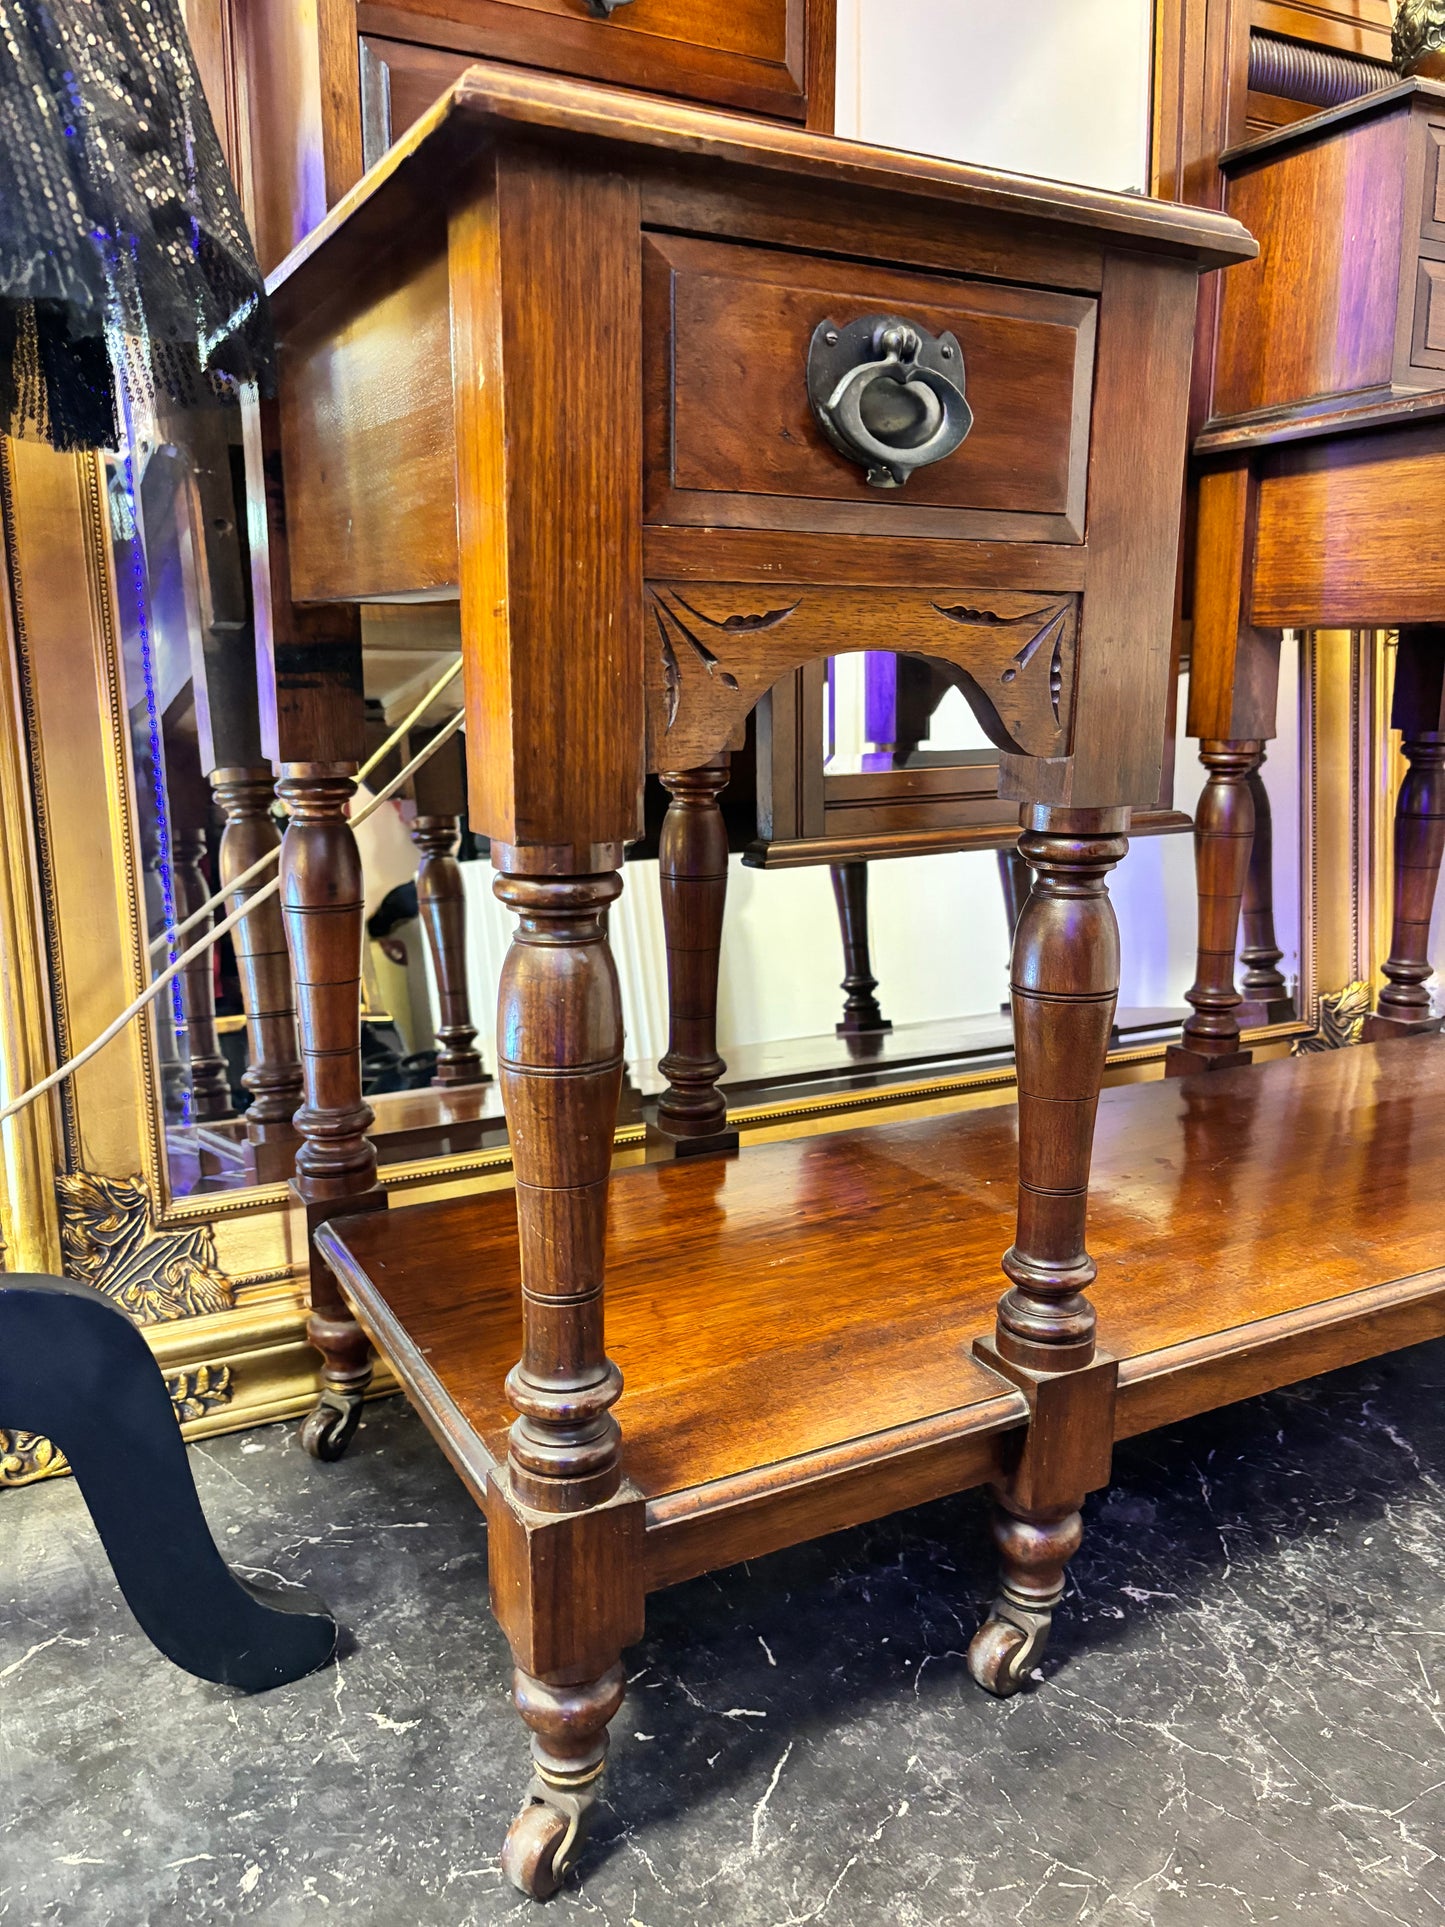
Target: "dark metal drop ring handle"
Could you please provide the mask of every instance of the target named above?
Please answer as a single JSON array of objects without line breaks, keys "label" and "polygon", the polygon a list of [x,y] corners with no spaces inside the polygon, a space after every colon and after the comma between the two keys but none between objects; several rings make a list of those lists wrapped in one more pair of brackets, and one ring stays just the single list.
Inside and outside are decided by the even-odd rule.
[{"label": "dark metal drop ring handle", "polygon": [[901,487],[915,469],[943,460],[957,449],[973,426],[973,413],[965,397],[963,354],[955,335],[946,332],[937,337],[900,317],[874,315],[840,326],[830,320],[819,323],[810,343],[807,374],[809,401],[820,425],[835,449],[865,468],[867,483],[877,487]]}]

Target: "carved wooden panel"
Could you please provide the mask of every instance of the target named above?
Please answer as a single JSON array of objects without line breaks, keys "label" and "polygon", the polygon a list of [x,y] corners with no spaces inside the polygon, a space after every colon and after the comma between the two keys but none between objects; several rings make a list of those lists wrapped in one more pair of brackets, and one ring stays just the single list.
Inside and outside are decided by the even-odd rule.
[{"label": "carved wooden panel", "polygon": [[1445,123],[1429,121],[1425,129],[1425,166],[1421,228],[1422,236],[1428,240],[1445,241]]},{"label": "carved wooden panel", "polygon": [[1411,356],[1412,366],[1433,369],[1445,368],[1445,261],[1426,258],[1419,261],[1418,282]]},{"label": "carved wooden panel", "polygon": [[646,586],[646,643],[649,769],[691,768],[716,755],[766,690],[811,659],[858,650],[889,650],[923,655],[948,665],[984,730],[1000,748],[1029,756],[1057,758],[1069,750],[1080,597],[1070,593],[971,590],[903,592],[885,589],[653,581]]},{"label": "carved wooden panel", "polygon": [[[646,405],[647,520],[654,522],[1081,541],[1097,304],[1091,297],[653,233],[644,248],[645,329],[649,356]],[[899,313],[935,335],[951,331],[962,345],[973,428],[959,449],[893,491],[869,487],[862,469],[831,446],[810,409],[805,374],[812,332],[826,318],[843,324],[869,313]]]}]

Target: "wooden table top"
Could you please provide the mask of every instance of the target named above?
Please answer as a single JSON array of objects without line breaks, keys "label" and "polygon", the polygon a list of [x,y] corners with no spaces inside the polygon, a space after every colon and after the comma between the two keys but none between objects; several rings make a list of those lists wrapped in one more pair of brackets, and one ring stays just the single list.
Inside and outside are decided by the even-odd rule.
[{"label": "wooden table top", "polygon": [[[652,1498],[972,1407],[995,1428],[1020,1422],[999,1380],[971,1358],[972,1339],[991,1331],[1014,1214],[1017,1112],[1009,1107],[755,1148],[738,1155],[619,1171],[611,1185],[606,1343],[628,1384],[618,1408],[628,1477]],[[1089,1220],[1101,1343],[1121,1358],[1124,1384],[1168,1374],[1171,1347],[1237,1355],[1241,1329],[1403,1280],[1413,1303],[1445,1263],[1445,1037],[1422,1037],[1202,1076],[1105,1090],[1100,1100]],[[488,1439],[510,1422],[502,1384],[521,1347],[515,1199],[503,1191],[336,1222],[321,1240],[358,1272],[476,1435]],[[1160,1420],[1143,1385],[1129,1431]],[[1228,1373],[1203,1406],[1258,1388],[1231,1388]]]}]

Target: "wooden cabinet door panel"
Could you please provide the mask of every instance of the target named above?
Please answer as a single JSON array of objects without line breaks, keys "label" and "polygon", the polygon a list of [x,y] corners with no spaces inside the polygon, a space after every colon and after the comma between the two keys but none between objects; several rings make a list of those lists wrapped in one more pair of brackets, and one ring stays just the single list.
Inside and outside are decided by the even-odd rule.
[{"label": "wooden cabinet door panel", "polygon": [[[807,106],[804,76],[805,0],[738,0],[723,7],[712,0],[626,0],[609,19],[597,18],[582,0],[391,0],[391,4],[361,4],[356,13],[363,37],[389,42],[395,88],[397,68],[423,69],[409,55],[443,50],[475,58],[496,59],[780,118],[803,120]],[[393,138],[408,125],[394,104]]]},{"label": "wooden cabinet door panel", "polygon": [[[1096,307],[1091,297],[860,264],[654,233],[644,247],[648,380],[648,520],[902,533],[997,534],[1005,539],[1081,541]],[[912,475],[904,488],[886,491],[869,486],[863,470],[834,449],[813,417],[806,389],[806,364],[813,331],[824,319],[843,324],[869,313],[899,313],[935,334],[952,331],[962,346],[973,429],[953,455]]]}]

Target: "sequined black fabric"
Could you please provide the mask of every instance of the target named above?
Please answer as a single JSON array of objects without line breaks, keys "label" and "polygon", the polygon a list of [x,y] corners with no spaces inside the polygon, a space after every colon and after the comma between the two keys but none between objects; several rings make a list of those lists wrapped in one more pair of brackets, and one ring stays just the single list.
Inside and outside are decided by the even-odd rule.
[{"label": "sequined black fabric", "polygon": [[60,448],[117,445],[116,372],[184,403],[270,373],[270,340],[259,271],[206,103],[176,0],[0,0],[0,429],[38,435]]}]

